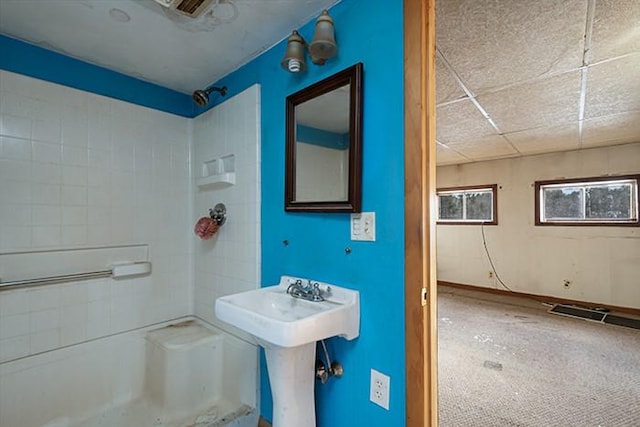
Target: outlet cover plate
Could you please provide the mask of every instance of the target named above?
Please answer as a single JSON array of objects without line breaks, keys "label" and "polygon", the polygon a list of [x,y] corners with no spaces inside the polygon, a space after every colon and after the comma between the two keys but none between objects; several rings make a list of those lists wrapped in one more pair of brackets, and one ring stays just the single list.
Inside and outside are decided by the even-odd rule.
[{"label": "outlet cover plate", "polygon": [[351,214],[351,240],[358,241],[376,241],[375,212],[361,212],[363,213]]},{"label": "outlet cover plate", "polygon": [[390,377],[375,370],[376,369],[371,369],[370,397],[370,401],[378,405],[387,410],[389,410]]}]

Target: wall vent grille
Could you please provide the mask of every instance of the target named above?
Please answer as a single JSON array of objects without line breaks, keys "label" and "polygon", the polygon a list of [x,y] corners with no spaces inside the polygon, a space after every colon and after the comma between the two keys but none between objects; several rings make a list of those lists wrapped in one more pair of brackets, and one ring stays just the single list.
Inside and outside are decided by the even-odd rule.
[{"label": "wall vent grille", "polygon": [[213,0],[153,0],[157,3],[179,14],[192,18],[196,18],[208,10],[210,5],[213,3]]},{"label": "wall vent grille", "polygon": [[213,0],[182,0],[176,4],[176,10],[186,15],[194,17],[199,15]]}]

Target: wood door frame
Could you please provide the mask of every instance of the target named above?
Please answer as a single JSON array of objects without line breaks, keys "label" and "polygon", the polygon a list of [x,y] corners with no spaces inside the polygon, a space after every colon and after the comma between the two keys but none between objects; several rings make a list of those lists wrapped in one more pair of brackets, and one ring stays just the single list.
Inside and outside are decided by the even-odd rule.
[{"label": "wood door frame", "polygon": [[[435,239],[436,210],[435,201],[435,9],[435,0],[404,0],[404,78],[405,154],[405,353],[406,387],[406,427],[436,427],[438,423],[437,388],[437,316],[436,312],[437,294]],[[426,306],[421,297],[424,288],[426,291]]]}]

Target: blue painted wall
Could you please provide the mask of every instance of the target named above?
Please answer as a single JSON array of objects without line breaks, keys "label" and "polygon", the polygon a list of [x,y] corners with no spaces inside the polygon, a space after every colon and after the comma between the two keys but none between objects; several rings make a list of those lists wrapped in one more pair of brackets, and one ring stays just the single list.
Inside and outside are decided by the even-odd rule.
[{"label": "blue painted wall", "polygon": [[79,89],[186,117],[193,117],[195,113],[194,105],[191,96],[147,82],[85,62],[8,37],[0,35],[0,69]]},{"label": "blue painted wall", "polygon": [[324,130],[298,124],[296,127],[296,141],[337,150],[346,150],[349,145],[349,133],[342,134],[331,132]]},{"label": "blue painted wall", "polygon": [[[359,338],[351,342],[336,337],[328,341],[330,354],[344,365],[345,376],[316,387],[318,426],[325,427],[380,426],[397,427],[405,425],[404,312],[404,249],[403,52],[403,35],[402,2],[387,2],[360,0],[344,0],[329,11],[335,22],[339,54],[322,67],[310,65],[305,73],[294,75],[280,69],[280,61],[285,49],[284,41],[217,83],[229,87],[228,98],[256,83],[261,83],[262,140],[262,285],[276,284],[282,274],[306,277],[359,289],[361,296],[361,329]],[[363,211],[376,211],[377,242],[350,242],[349,214],[289,213],[284,212],[285,97],[358,62],[364,63],[363,178]],[[369,380],[371,367],[391,376],[390,411],[385,410],[369,402]],[[268,420],[272,417],[271,397],[263,359],[261,373],[261,412]],[[307,41],[313,34],[313,21],[300,30]],[[344,249],[348,246],[354,251],[346,256]],[[286,239],[291,243],[285,247],[281,242]]]}]

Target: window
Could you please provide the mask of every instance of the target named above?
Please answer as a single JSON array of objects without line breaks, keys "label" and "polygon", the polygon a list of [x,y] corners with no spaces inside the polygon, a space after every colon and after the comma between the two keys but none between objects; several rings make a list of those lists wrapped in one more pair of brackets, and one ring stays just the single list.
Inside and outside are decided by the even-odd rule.
[{"label": "window", "polygon": [[535,183],[535,216],[536,225],[597,225],[638,226],[638,183],[640,175],[607,177],[547,181],[540,181]]},{"label": "window", "polygon": [[454,188],[442,188],[437,190],[438,206],[438,224],[462,224],[466,225],[479,224],[497,225],[497,185],[484,185],[482,186],[456,187]]}]

